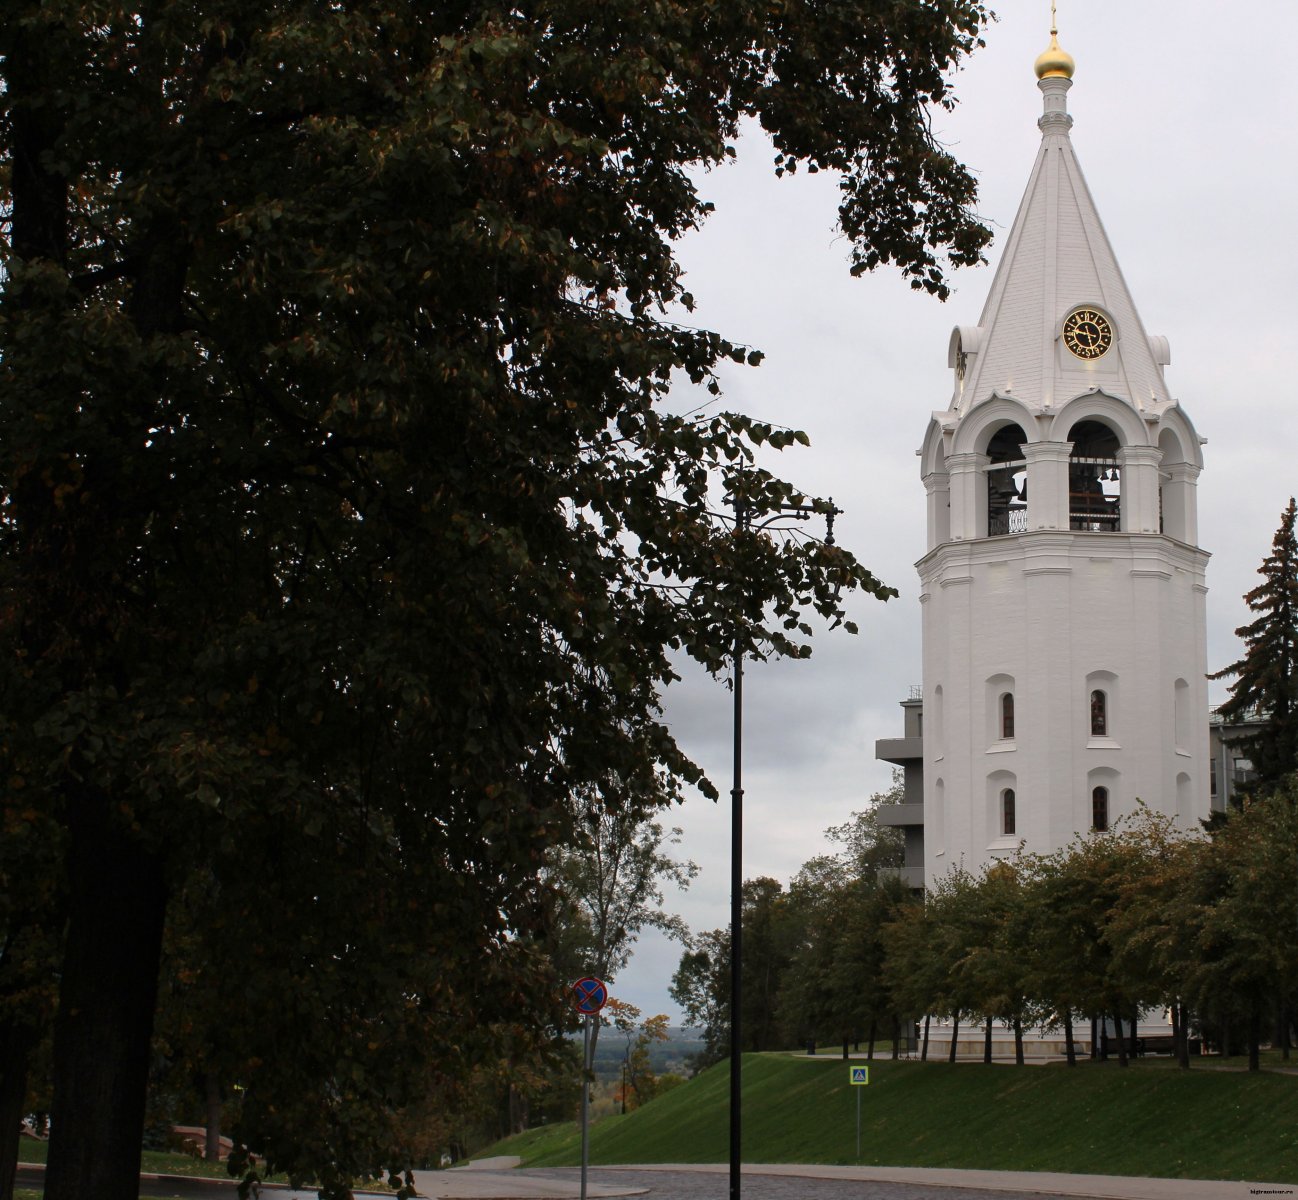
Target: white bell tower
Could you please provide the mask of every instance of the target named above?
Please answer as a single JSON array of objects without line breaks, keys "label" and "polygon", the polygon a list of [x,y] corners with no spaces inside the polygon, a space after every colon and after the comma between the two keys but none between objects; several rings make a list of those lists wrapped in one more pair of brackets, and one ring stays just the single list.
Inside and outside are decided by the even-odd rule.
[{"label": "white bell tower", "polygon": [[957,864],[973,871],[1016,850],[1049,852],[1092,830],[1103,831],[1142,802],[1190,826],[1209,812],[1204,551],[1197,546],[1196,483],[1202,464],[1199,436],[1163,379],[1170,357],[1167,339],[1146,334],[1075,157],[1066,102],[1075,66],[1052,32],[1051,45],[1035,64],[1044,104],[1041,146],[979,322],[953,331],[948,358],[956,379],[949,407],[933,414],[920,456],[928,501],[928,548],[919,564],[923,618],[925,879],[934,882]]}]

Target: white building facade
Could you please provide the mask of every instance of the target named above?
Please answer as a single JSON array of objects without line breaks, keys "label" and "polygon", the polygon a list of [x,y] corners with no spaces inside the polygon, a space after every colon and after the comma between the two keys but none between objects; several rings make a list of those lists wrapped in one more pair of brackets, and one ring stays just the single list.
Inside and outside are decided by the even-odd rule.
[{"label": "white building facade", "polygon": [[1072,150],[1067,100],[1073,61],[1053,42],[1036,66],[1044,104],[1040,150],[979,322],[953,331],[948,354],[955,385],[949,407],[933,414],[920,455],[928,503],[928,551],[918,564],[923,618],[923,876],[930,886],[958,864],[972,872],[1019,849],[1047,853],[1092,830],[1107,829],[1141,802],[1189,827],[1209,813],[1205,598],[1206,553],[1197,545],[1196,482],[1202,466],[1201,439],[1165,382],[1169,343],[1145,331]]}]

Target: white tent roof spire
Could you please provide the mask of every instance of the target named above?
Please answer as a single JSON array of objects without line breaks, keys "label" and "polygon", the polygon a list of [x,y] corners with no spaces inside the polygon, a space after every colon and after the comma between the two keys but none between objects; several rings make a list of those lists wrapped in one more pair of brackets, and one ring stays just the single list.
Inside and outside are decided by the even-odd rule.
[{"label": "white tent roof spire", "polygon": [[[961,326],[953,333],[950,364],[958,375],[951,410],[963,413],[997,395],[1012,395],[1044,414],[1086,390],[1101,390],[1141,411],[1171,403],[1161,367],[1169,361],[1165,339],[1147,336],[1078,163],[1070,137],[1073,120],[1065,104],[1075,66],[1073,58],[1059,47],[1053,27],[1050,46],[1036,60],[1035,69],[1045,108],[1038,122],[1043,137],[1028,185],[1008,237],[978,326]],[[1114,330],[1112,349],[1088,361],[1068,352],[1060,338],[1068,315],[1085,306],[1099,312]]]}]

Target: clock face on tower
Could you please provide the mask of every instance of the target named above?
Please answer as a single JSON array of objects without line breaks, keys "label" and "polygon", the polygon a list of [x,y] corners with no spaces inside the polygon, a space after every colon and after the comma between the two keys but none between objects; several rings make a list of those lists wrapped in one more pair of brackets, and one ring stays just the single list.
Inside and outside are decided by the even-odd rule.
[{"label": "clock face on tower", "polygon": [[1064,321],[1062,333],[1065,346],[1075,356],[1084,360],[1094,360],[1105,354],[1113,343],[1113,330],[1108,318],[1096,309],[1089,307],[1079,307],[1071,312]]}]

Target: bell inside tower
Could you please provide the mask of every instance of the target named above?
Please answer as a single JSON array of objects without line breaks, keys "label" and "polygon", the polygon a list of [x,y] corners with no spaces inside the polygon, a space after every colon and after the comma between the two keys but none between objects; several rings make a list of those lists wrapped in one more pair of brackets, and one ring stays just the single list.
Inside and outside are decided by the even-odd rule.
[{"label": "bell inside tower", "polygon": [[1022,445],[1028,439],[1018,424],[1009,424],[998,430],[987,447],[988,537],[1027,532],[1027,501],[1026,462]]},{"label": "bell inside tower", "polygon": [[1075,425],[1069,435],[1073,445],[1069,465],[1069,528],[1074,531],[1115,532],[1121,528],[1121,480],[1119,460],[1120,441],[1114,431],[1100,421],[1084,420]]}]

